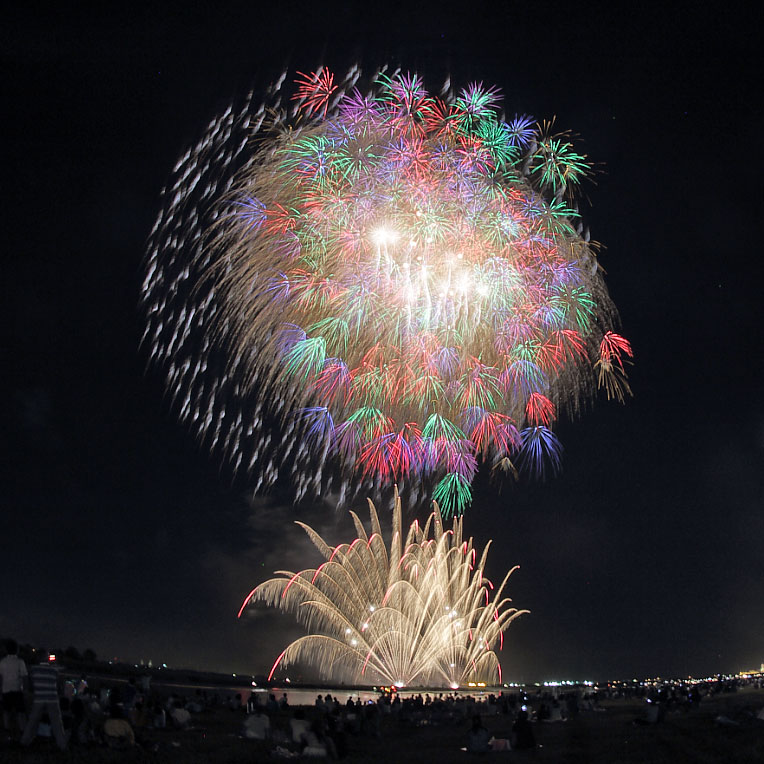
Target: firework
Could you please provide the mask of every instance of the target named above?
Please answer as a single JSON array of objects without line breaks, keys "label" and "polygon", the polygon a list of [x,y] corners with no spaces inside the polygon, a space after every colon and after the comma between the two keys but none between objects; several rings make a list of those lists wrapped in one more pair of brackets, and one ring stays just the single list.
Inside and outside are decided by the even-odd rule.
[{"label": "firework", "polygon": [[479,83],[440,98],[429,95],[418,75],[378,73],[368,94],[356,88],[360,72],[355,68],[340,82],[327,70],[299,76],[294,97],[282,105],[281,80],[270,92],[271,103],[256,110],[249,101],[212,122],[204,139],[179,162],[151,240],[143,299],[148,315],[146,342],[163,369],[180,414],[215,449],[223,451],[238,469],[256,474],[255,488],[269,486],[286,469],[297,498],[339,488],[340,498],[387,485],[409,485],[438,500],[445,515],[461,514],[470,502],[472,482],[481,461],[493,466],[492,474],[556,471],[562,450],[552,428],[562,412],[576,413],[597,386],[619,401],[630,392],[624,367],[633,354],[627,340],[611,331],[616,317],[593,248],[583,230],[573,198],[590,166],[569,135],[520,115],[506,122],[498,111],[498,92]]},{"label": "firework", "polygon": [[462,518],[454,518],[452,528],[445,530],[437,504],[423,528],[414,520],[404,538],[401,522],[401,503],[396,493],[390,546],[386,548],[375,506],[369,500],[371,531],[368,535],[357,515],[351,512],[358,536],[352,543],[331,547],[311,528],[299,522],[325,560],[318,568],[293,573],[279,570],[278,577],[260,584],[246,597],[239,614],[252,602],[261,601],[296,615],[311,633],[293,642],[278,656],[269,678],[281,667],[296,663],[310,666],[326,678],[351,682],[458,687],[472,681],[501,682],[501,667],[494,648],[503,644],[503,633],[514,619],[526,612],[511,607],[503,592],[514,569],[508,572],[498,589],[483,575],[490,541],[479,558],[471,540],[462,538]]}]

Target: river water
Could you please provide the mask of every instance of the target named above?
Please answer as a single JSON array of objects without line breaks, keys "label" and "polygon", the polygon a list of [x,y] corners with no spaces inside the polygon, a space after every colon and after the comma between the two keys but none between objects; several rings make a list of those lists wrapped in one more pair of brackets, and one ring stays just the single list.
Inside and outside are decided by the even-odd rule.
[{"label": "river water", "polygon": [[[279,702],[285,693],[290,706],[313,706],[319,694],[324,697],[328,694],[344,705],[351,696],[354,702],[360,699],[362,703],[375,702],[379,696],[379,692],[373,689],[353,689],[345,687],[323,687],[319,688],[301,687],[292,687],[288,684],[270,688],[238,686],[210,683],[190,683],[163,681],[154,677],[151,682],[151,690],[167,695],[175,693],[189,697],[200,691],[210,694],[216,693],[227,698],[240,695],[242,704],[246,704],[250,691],[254,690],[261,705],[265,705],[270,694],[274,694]],[[477,698],[486,697],[490,694],[499,695],[503,689],[499,687],[471,688],[465,687],[454,693],[462,696],[469,695]],[[97,675],[89,675],[88,679],[99,680],[106,684],[123,684],[127,681],[126,677]],[[454,691],[442,689],[421,690],[423,695],[428,692],[432,697],[442,692],[450,694]],[[398,694],[403,698],[418,694],[420,690],[413,690],[401,689]],[[80,675],[66,670],[61,673],[67,678],[74,679]]]},{"label": "river water", "polygon": [[[260,704],[264,705],[270,694],[274,694],[279,701],[286,692],[288,702],[290,706],[313,706],[319,694],[324,697],[328,694],[337,699],[344,706],[350,696],[356,702],[359,698],[362,703],[375,702],[379,696],[379,692],[372,689],[361,690],[357,689],[324,687],[320,688],[293,688],[288,685],[278,687],[264,688],[254,687]],[[450,690],[442,689],[414,691],[404,689],[398,692],[401,698],[411,697],[420,693],[424,695],[428,692],[433,697],[440,693],[462,696],[469,695],[476,698],[486,697],[490,694],[500,695],[502,688],[465,688],[454,693]],[[233,695],[238,693],[242,694],[242,701],[246,702],[248,696],[245,688],[226,688],[220,687],[214,689],[219,692],[229,693]]]}]

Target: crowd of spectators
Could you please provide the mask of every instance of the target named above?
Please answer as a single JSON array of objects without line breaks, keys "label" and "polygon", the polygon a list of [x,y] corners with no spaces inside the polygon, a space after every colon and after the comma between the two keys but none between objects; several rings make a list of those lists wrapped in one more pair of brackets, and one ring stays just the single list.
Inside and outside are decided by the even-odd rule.
[{"label": "crowd of spectators", "polygon": [[[536,747],[535,724],[567,721],[581,714],[601,712],[603,700],[645,698],[647,712],[636,723],[657,724],[668,713],[696,708],[706,696],[734,692],[744,683],[760,687],[762,679],[740,680],[718,679],[706,682],[673,682],[591,688],[540,688],[531,693],[520,689],[477,697],[461,693],[405,694],[390,692],[365,701],[352,695],[342,700],[329,694],[318,694],[312,706],[291,707],[286,693],[253,691],[247,695],[234,692],[195,690],[192,695],[153,691],[149,675],[119,680],[90,680],[86,675],[61,677],[54,662],[42,651],[27,666],[13,640],[8,640],[0,666],[3,731],[10,745],[28,746],[38,737],[46,738],[60,748],[101,746],[158,750],[166,730],[172,735],[195,729],[203,711],[219,712],[242,739],[264,741],[270,751],[285,756],[303,755],[341,759],[347,755],[350,738],[377,739],[392,725],[399,727],[458,727],[465,730],[465,751],[478,752],[526,749]],[[490,734],[484,722],[491,717],[494,734]]]},{"label": "crowd of spectators", "polygon": [[[62,678],[54,658],[44,651],[36,651],[29,665],[18,656],[18,646],[14,640],[6,640],[5,655],[0,662],[0,684],[2,688],[2,717],[5,742],[11,745],[30,746],[37,738],[52,739],[61,751],[70,747],[103,745],[113,748],[127,748],[147,745],[144,734],[150,730],[185,730],[192,725],[192,714],[198,714],[208,706],[208,700],[199,692],[190,699],[176,694],[163,694],[151,692],[151,676],[132,677],[125,681],[89,681],[85,674],[77,678]],[[215,695],[214,702],[223,704],[219,695]]]},{"label": "crowd of spectators", "polygon": [[[304,755],[343,758],[347,752],[348,738],[380,738],[383,733],[383,721],[404,727],[462,726],[468,730],[465,750],[476,752],[482,751],[534,748],[535,740],[531,724],[534,714],[524,702],[528,696],[489,695],[479,698],[457,693],[416,694],[404,697],[397,693],[377,695],[376,700],[363,701],[350,695],[344,702],[330,694],[317,696],[312,708],[291,709],[285,696],[278,700],[275,694],[264,695],[253,691],[242,706],[247,714],[242,723],[242,733],[245,737],[268,741],[285,756],[292,752]],[[490,735],[483,725],[483,718],[502,715],[506,726],[506,736],[501,738]]]}]

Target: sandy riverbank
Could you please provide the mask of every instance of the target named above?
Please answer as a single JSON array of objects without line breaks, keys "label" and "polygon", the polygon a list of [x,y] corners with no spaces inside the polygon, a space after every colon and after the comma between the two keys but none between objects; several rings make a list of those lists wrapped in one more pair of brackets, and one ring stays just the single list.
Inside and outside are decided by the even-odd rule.
[{"label": "sandy riverbank", "polygon": [[[567,722],[533,724],[539,748],[532,751],[487,754],[480,757],[459,750],[465,744],[469,719],[440,726],[412,726],[389,716],[382,718],[379,737],[347,734],[347,762],[415,762],[419,764],[461,762],[478,758],[493,760],[584,763],[667,764],[726,762],[764,762],[764,722],[748,718],[764,707],[764,690],[745,689],[739,692],[706,698],[697,710],[671,712],[661,724],[647,726],[635,725],[634,720],[644,714],[644,700],[619,700],[602,702],[603,711],[584,713]],[[109,750],[103,747],[73,748],[61,754],[46,741],[36,741],[27,751],[1,744],[0,761],[34,764],[65,762],[183,762],[187,764],[206,762],[264,762],[288,760],[275,755],[271,742],[242,739],[239,734],[245,713],[217,707],[193,715],[193,728],[184,731],[144,729],[136,731],[143,747],[122,751]],[[500,714],[484,716],[485,725],[497,738],[506,736],[511,726],[510,718]],[[277,713],[272,718],[273,729],[287,731],[291,713]],[[738,725],[721,724],[717,720],[722,715]],[[316,712],[309,707],[308,715]]]}]

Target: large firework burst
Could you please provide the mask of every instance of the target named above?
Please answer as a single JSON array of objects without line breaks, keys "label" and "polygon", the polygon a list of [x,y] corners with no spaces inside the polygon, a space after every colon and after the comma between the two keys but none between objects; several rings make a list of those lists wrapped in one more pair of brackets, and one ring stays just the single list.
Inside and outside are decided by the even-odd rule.
[{"label": "large firework burst", "polygon": [[300,76],[291,112],[280,108],[280,82],[273,88],[271,109],[231,108],[210,126],[204,139],[180,160],[151,239],[144,292],[151,354],[163,364],[182,418],[234,461],[234,468],[257,472],[257,488],[273,483],[286,465],[298,498],[328,490],[337,479],[341,502],[349,485],[355,492],[395,483],[422,485],[447,515],[461,514],[471,499],[471,483],[482,459],[497,471],[541,473],[558,468],[561,448],[552,428],[561,411],[575,412],[597,386],[621,401],[628,389],[623,363],[632,355],[628,341],[611,331],[615,316],[592,245],[583,233],[572,197],[590,167],[569,136],[521,115],[507,121],[499,114],[497,90],[475,83],[455,95],[429,96],[418,75],[380,73],[366,95],[356,88],[359,72],[353,69],[341,85],[328,70]]},{"label": "large firework burst", "polygon": [[374,504],[369,500],[372,533],[368,535],[357,515],[351,512],[358,536],[352,543],[331,547],[309,526],[300,523],[325,560],[318,568],[294,573],[279,570],[278,577],[260,584],[246,597],[239,614],[252,602],[262,601],[295,614],[311,633],[291,643],[278,657],[271,672],[294,663],[308,664],[324,677],[354,682],[457,687],[471,681],[501,682],[501,669],[494,647],[503,643],[503,631],[523,612],[513,608],[503,591],[514,569],[508,572],[497,590],[483,574],[490,542],[478,559],[471,540],[462,538],[462,518],[454,518],[452,528],[445,531],[437,504],[423,528],[414,520],[404,539],[401,522],[401,503],[396,493],[393,513],[392,540],[387,550]]}]

